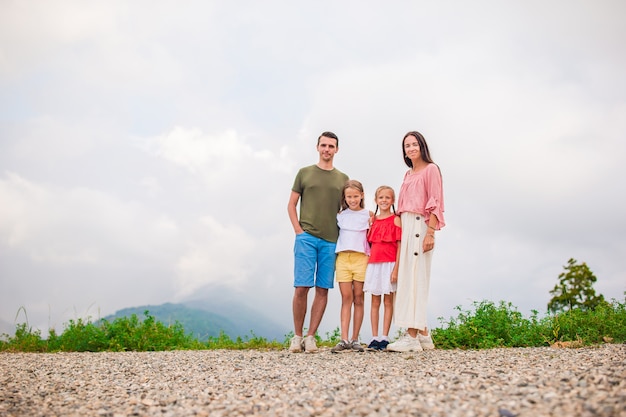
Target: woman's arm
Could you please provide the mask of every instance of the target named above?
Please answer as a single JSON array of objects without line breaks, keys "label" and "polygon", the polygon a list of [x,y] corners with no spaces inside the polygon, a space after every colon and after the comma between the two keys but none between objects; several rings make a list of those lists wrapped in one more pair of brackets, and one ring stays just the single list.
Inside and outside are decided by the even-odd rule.
[{"label": "woman's arm", "polygon": [[[391,274],[391,283],[396,283],[398,279],[398,271],[400,260],[400,255],[401,249],[400,245],[401,241],[397,241],[397,245],[396,258],[395,264]],[[401,220],[400,216],[395,216],[394,220],[394,224],[400,228],[401,228]]]},{"label": "woman's arm", "polygon": [[427,231],[423,241],[423,251],[428,252],[434,248],[436,226],[438,222],[436,215],[433,213],[431,213],[429,218]]}]

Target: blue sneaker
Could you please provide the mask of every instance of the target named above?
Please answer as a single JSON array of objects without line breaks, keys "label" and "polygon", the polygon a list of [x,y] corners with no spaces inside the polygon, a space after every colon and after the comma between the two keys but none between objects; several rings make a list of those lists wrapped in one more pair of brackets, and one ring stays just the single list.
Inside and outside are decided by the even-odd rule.
[{"label": "blue sneaker", "polygon": [[386,349],[389,342],[388,340],[383,340],[378,342],[378,349],[380,350],[384,350]]},{"label": "blue sneaker", "polygon": [[370,343],[367,347],[370,350],[379,350],[379,344],[380,342],[374,339]]}]

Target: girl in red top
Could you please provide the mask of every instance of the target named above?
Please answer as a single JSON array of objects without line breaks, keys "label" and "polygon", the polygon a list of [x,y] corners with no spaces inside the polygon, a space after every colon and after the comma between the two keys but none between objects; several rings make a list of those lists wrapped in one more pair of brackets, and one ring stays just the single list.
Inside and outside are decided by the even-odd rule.
[{"label": "girl in red top", "polygon": [[[394,190],[388,186],[379,186],[375,194],[376,211],[368,235],[368,240],[371,245],[371,252],[366,271],[365,282],[363,290],[372,294],[371,305],[371,322],[373,339],[368,346],[369,349],[384,350],[389,343],[389,334],[393,313],[393,299],[396,289],[398,273],[399,242],[401,238],[401,226],[400,217],[396,215],[394,206],[395,198]],[[384,295],[384,312],[382,336],[378,336],[379,319],[381,299]],[[376,214],[380,209],[380,214]]]}]

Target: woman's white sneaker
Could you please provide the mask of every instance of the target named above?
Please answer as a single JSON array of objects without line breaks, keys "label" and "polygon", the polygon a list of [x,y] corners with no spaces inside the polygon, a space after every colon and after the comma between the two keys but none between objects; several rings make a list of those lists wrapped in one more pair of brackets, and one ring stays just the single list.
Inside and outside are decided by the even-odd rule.
[{"label": "woman's white sneaker", "polygon": [[430,350],[435,349],[435,347],[432,339],[430,333],[429,334],[425,336],[418,333],[418,340],[423,350]]},{"label": "woman's white sneaker", "polygon": [[417,337],[413,338],[407,333],[406,333],[394,342],[387,345],[386,350],[391,351],[399,352],[422,351],[423,349]]}]

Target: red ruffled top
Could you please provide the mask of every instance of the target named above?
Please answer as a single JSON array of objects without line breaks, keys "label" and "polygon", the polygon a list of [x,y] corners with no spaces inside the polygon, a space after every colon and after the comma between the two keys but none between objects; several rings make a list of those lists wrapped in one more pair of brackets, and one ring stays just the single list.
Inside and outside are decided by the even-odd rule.
[{"label": "red ruffled top", "polygon": [[371,245],[371,251],[368,263],[395,262],[397,253],[398,243],[401,239],[401,228],[397,226],[394,222],[396,216],[392,215],[384,219],[380,219],[376,218],[371,226],[368,236],[368,241]]}]

